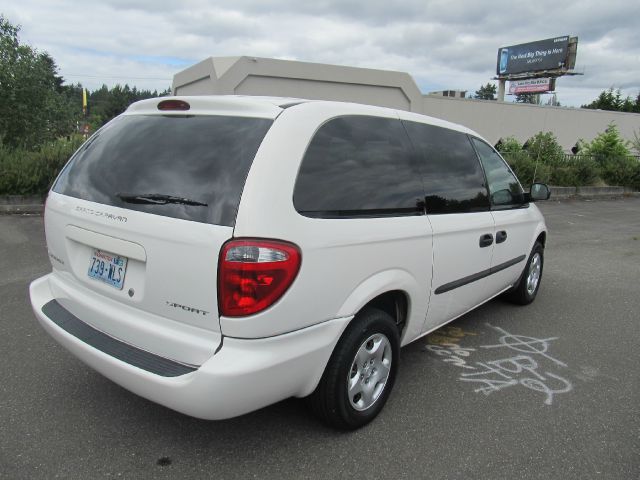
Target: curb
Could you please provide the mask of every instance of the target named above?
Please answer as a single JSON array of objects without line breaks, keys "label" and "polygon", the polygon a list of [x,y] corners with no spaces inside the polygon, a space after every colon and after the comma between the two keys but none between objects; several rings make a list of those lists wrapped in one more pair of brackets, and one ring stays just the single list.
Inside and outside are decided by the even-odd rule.
[{"label": "curb", "polygon": [[10,195],[6,195],[4,196],[0,196],[0,214],[41,214],[44,210],[44,202],[47,196],[32,196]]},{"label": "curb", "polygon": [[624,187],[619,187],[615,186],[609,187],[592,187],[588,186],[582,187],[570,187],[550,186],[551,193],[552,197],[579,196],[622,196],[626,193],[628,193]]},{"label": "curb", "polygon": [[604,199],[612,199],[630,197],[636,197],[640,196],[640,192],[635,192],[624,187],[608,186],[610,187],[592,187],[588,186],[580,187],[566,187],[550,186],[551,194],[550,199],[559,201],[568,200],[581,200]]}]

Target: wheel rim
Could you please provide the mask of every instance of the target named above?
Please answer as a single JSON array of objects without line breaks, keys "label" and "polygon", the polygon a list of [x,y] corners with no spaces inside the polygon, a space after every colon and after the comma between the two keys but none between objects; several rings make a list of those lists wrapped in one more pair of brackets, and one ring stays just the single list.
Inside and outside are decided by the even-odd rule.
[{"label": "wheel rim", "polygon": [[536,252],[533,256],[531,260],[528,272],[527,279],[526,287],[528,295],[533,295],[537,288],[539,283],[541,274],[542,266],[542,258],[540,254]]},{"label": "wheel rim", "polygon": [[390,342],[384,334],[376,333],[365,340],[359,348],[353,360],[347,378],[347,393],[351,406],[358,411],[363,411],[371,407],[380,397],[388,381],[392,359],[392,350]]}]

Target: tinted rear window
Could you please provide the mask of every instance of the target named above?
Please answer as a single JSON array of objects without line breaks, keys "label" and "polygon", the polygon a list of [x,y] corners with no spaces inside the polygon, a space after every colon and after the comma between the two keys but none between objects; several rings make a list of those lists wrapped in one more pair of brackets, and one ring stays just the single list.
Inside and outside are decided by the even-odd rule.
[{"label": "tinted rear window", "polygon": [[[244,118],[225,116],[147,116],[138,115],[117,117],[87,142],[66,166],[53,188],[58,193],[103,204],[192,221],[233,226],[246,177],[257,150],[273,121],[269,119]],[[122,193],[139,195],[158,194],[177,196],[208,204],[204,206],[174,204],[154,204],[126,203],[116,195]]]}]

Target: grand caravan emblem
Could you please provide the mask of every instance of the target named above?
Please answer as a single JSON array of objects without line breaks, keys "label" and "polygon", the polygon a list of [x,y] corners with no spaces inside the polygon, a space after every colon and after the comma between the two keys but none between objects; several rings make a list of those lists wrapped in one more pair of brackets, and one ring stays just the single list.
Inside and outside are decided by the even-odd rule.
[{"label": "grand caravan emblem", "polygon": [[76,206],[76,211],[86,214],[107,219],[123,223],[127,223],[127,216],[115,215],[110,213],[92,209],[80,206]]}]

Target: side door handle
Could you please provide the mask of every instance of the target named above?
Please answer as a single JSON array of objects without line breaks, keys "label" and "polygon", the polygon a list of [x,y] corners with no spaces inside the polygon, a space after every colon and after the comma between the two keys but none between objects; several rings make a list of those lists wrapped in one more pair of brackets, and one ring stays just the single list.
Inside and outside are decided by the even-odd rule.
[{"label": "side door handle", "polygon": [[479,244],[480,248],[488,247],[489,246],[493,244],[493,235],[491,234],[485,234],[481,236],[479,240]]},{"label": "side door handle", "polygon": [[507,238],[507,232],[503,230],[504,231],[498,231],[496,234],[496,244],[503,243]]}]

